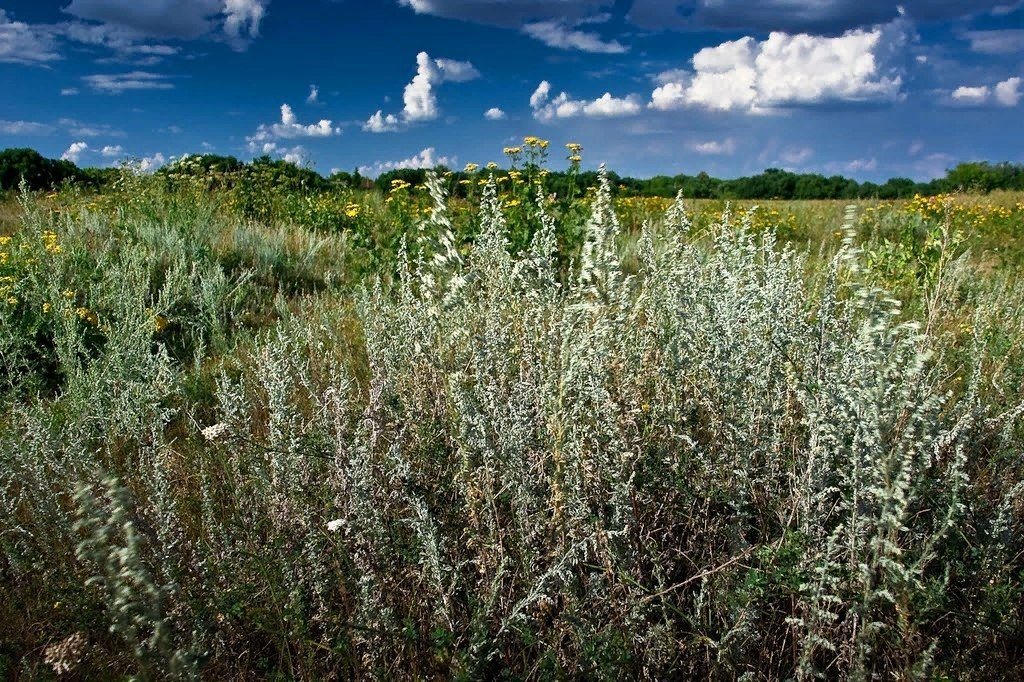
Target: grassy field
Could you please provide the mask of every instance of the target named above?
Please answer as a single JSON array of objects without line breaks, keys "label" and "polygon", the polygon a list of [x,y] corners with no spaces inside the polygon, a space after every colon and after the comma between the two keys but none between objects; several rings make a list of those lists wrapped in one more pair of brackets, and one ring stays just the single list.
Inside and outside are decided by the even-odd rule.
[{"label": "grassy field", "polygon": [[396,183],[388,193],[346,190],[312,196],[290,189],[219,186],[215,178],[183,174],[124,176],[102,195],[63,192],[12,197],[0,210],[0,675],[4,679],[85,678],[216,679],[882,678],[991,679],[1024,676],[1024,282],[1024,195],[954,196],[896,202],[725,202],[620,198],[608,183],[573,197],[550,197],[542,173],[480,172],[480,181],[459,192],[442,176],[422,188]]}]

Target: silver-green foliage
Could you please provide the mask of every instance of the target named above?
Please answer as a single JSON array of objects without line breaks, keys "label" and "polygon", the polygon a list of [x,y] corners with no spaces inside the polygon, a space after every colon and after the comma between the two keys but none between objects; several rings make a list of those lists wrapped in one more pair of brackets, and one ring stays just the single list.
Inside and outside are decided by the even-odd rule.
[{"label": "silver-green foliage", "polygon": [[[962,538],[973,532],[991,555],[979,568],[991,580],[1011,581],[1019,555],[1019,485],[983,489],[971,460],[981,439],[1004,455],[1020,448],[1011,426],[1021,410],[995,412],[980,396],[985,352],[978,349],[955,397],[936,360],[943,338],[907,320],[885,293],[861,285],[859,255],[851,237],[820,276],[807,276],[808,258],[729,213],[706,235],[693,235],[681,196],[665,219],[639,236],[637,272],[623,269],[609,181],[603,170],[581,252],[569,277],[560,276],[555,265],[556,219],[538,192],[534,241],[520,255],[510,256],[503,209],[493,180],[484,188],[478,236],[467,254],[455,242],[442,186],[435,177],[428,184],[435,206],[394,287],[369,282],[351,309],[329,299],[279,306],[283,319],[224,365],[216,387],[217,422],[191,424],[191,436],[171,442],[164,429],[180,417],[164,400],[185,368],[171,360],[129,305],[147,289],[146,252],[126,249],[101,285],[118,320],[98,361],[77,363],[73,335],[65,341],[70,380],[61,400],[74,424],[98,424],[88,439],[47,420],[46,410],[21,408],[3,439],[4,552],[19,580],[51,555],[66,576],[104,589],[104,612],[144,673],[189,675],[204,651],[221,674],[236,672],[257,645],[288,675],[312,678],[339,671],[386,678],[404,674],[486,677],[505,665],[524,677],[625,672],[638,676],[905,677],[962,669],[961,651],[943,651],[943,605],[987,590],[955,584]],[[229,313],[240,282],[178,262],[155,300],[171,311],[196,281],[195,305],[206,329]],[[73,506],[66,498],[74,481],[81,481]]]}]

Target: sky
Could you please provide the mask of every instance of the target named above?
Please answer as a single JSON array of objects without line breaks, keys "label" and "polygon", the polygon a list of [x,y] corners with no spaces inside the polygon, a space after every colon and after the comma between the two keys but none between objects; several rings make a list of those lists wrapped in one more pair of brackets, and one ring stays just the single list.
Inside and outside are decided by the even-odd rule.
[{"label": "sky", "polygon": [[87,166],[108,166],[133,158],[149,170],[188,153],[216,153],[248,159],[265,154],[310,166],[322,174],[358,168],[371,176],[393,168],[505,163],[503,149],[531,135],[551,140],[550,168],[565,168],[565,143],[581,143],[585,168],[604,163],[621,175],[694,174],[734,177],[776,168],[878,181],[897,176],[924,180],[939,176],[959,161],[1024,161],[1024,1],[906,0],[902,5],[862,0],[399,0],[0,0],[0,147],[28,147]]}]

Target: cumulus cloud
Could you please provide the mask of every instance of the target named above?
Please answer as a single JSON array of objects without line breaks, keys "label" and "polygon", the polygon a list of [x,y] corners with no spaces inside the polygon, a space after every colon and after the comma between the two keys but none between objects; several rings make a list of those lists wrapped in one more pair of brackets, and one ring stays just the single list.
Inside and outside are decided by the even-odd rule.
[{"label": "cumulus cloud", "polygon": [[633,115],[641,111],[642,105],[639,99],[634,94],[620,99],[607,92],[595,100],[576,100],[564,91],[552,99],[550,97],[550,83],[543,80],[531,97],[530,101],[534,117],[538,120],[547,122],[556,119],[578,117],[610,118]]},{"label": "cumulus cloud", "polygon": [[1013,107],[1017,105],[1022,95],[1021,91],[1022,77],[1011,77],[992,86],[985,85],[971,86],[961,86],[954,89],[950,95],[950,103],[963,106],[980,106],[994,104],[1005,107]]},{"label": "cumulus cloud", "polygon": [[362,130],[366,132],[378,133],[391,132],[399,130],[401,122],[395,115],[391,114],[384,115],[382,111],[378,110],[375,114],[371,115],[369,119],[362,125]]},{"label": "cumulus cloud", "polygon": [[734,153],[736,149],[735,139],[729,138],[720,141],[716,140],[712,140],[693,144],[691,148],[697,153],[705,155],[730,155]]},{"label": "cumulus cloud", "polygon": [[360,173],[369,177],[375,177],[390,170],[403,169],[429,169],[440,165],[450,167],[458,164],[456,157],[438,156],[434,147],[428,147],[409,158],[396,161],[386,161],[378,162],[371,166],[363,166],[359,168]]},{"label": "cumulus cloud", "polygon": [[29,136],[48,135],[54,131],[54,127],[50,125],[41,123],[21,120],[0,120],[0,133],[7,135],[20,136]]},{"label": "cumulus cloud", "polygon": [[141,71],[134,71],[129,73],[115,74],[98,74],[85,76],[81,79],[95,90],[107,94],[120,94],[128,90],[169,90],[175,87],[167,75]]},{"label": "cumulus cloud", "polygon": [[322,138],[341,134],[343,130],[339,127],[333,127],[331,120],[323,119],[316,123],[310,124],[299,123],[297,117],[289,104],[285,103],[280,106],[281,119],[279,123],[259,125],[255,134],[247,138],[251,148],[262,143],[278,139],[309,138]]},{"label": "cumulus cloud", "polygon": [[0,9],[0,63],[5,62],[32,65],[43,65],[61,58],[56,49],[56,42],[52,33],[42,28],[33,26],[11,19],[5,10]]},{"label": "cumulus cloud", "polygon": [[591,53],[618,54],[628,52],[627,48],[616,40],[605,41],[596,33],[577,30],[569,25],[565,20],[554,19],[525,24],[522,29],[525,34],[551,47],[566,50],[578,50]]},{"label": "cumulus cloud", "polygon": [[1010,107],[1016,106],[1021,98],[1021,89],[1022,79],[1019,77],[1012,77],[998,83],[994,88],[994,96],[997,102],[1003,106]]},{"label": "cumulus cloud", "polygon": [[902,79],[895,68],[887,68],[883,65],[884,57],[905,39],[897,24],[868,30],[849,31],[838,37],[830,37],[772,32],[766,40],[758,41],[749,36],[702,49],[692,58],[693,72],[675,71],[659,80],[663,83],[652,92],[650,107],[662,110],[696,107],[712,110],[764,113],[780,107],[807,105],[832,101],[886,101],[901,98]]},{"label": "cumulus cloud", "polygon": [[497,107],[493,107],[484,112],[484,116],[487,120],[496,121],[500,120],[504,120],[506,116],[505,112],[501,109]]},{"label": "cumulus cloud", "polygon": [[63,154],[60,159],[70,161],[77,164],[83,154],[89,150],[89,145],[82,141],[73,142]]},{"label": "cumulus cloud", "polygon": [[310,104],[316,104],[320,103],[319,96],[319,89],[317,85],[313,84],[314,85],[310,85],[310,90],[309,94],[306,99],[306,102]]},{"label": "cumulus cloud", "polygon": [[259,26],[265,14],[265,0],[225,0],[223,9],[224,19],[223,29],[231,45],[237,50],[243,50],[250,40],[259,36]]},{"label": "cumulus cloud", "polygon": [[530,99],[530,104],[531,108],[536,109],[542,106],[546,102],[550,95],[551,85],[547,80],[543,80],[534,91]]},{"label": "cumulus cloud", "polygon": [[435,91],[436,87],[445,82],[466,82],[480,77],[479,71],[469,62],[441,58],[437,59],[431,58],[427,52],[420,52],[417,56],[417,72],[410,83],[405,86],[403,93],[404,107],[400,117],[379,111],[372,115],[363,126],[363,130],[371,132],[391,132],[399,129],[402,123],[410,123],[434,120],[439,117],[440,111]]},{"label": "cumulus cloud", "polygon": [[403,97],[404,104],[403,117],[408,122],[432,120],[438,117],[439,111],[434,88],[446,81],[462,82],[479,77],[479,73],[471,63],[444,59],[433,60],[427,52],[420,52],[417,56],[417,74],[404,90]]},{"label": "cumulus cloud", "polygon": [[161,153],[157,152],[156,154],[140,159],[138,168],[142,172],[151,172],[166,164],[166,157]]},{"label": "cumulus cloud", "polygon": [[124,156],[124,149],[119,145],[114,146],[110,145],[106,145],[100,150],[101,156],[108,158],[118,158]]},{"label": "cumulus cloud", "polygon": [[991,95],[991,89],[987,86],[960,86],[953,91],[951,96],[954,101],[958,103],[976,105],[985,103]]}]

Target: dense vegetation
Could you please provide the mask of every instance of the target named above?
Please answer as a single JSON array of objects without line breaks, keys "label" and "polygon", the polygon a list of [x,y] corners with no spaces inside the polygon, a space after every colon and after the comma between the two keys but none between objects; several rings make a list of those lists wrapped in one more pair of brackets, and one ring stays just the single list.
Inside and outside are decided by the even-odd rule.
[{"label": "dense vegetation", "polygon": [[738,204],[614,196],[618,182],[601,173],[594,188],[571,171],[560,195],[535,140],[512,171],[479,169],[431,177],[422,188],[396,176],[381,191],[339,184],[309,194],[314,179],[271,161],[181,166],[148,177],[121,170],[100,194],[68,188],[54,195],[23,194],[0,235],[0,677],[285,679],[380,678],[1015,678],[1024,675],[1024,288],[1020,275],[1024,196],[918,198],[904,202]]},{"label": "dense vegetation", "polygon": [[[838,175],[800,174],[772,168],[753,176],[722,180],[701,172],[696,175],[657,176],[648,179],[626,178],[609,171],[609,176],[623,196],[673,197],[680,192],[689,198],[746,200],[757,199],[800,200],[854,199],[896,199],[956,192],[986,193],[997,190],[1024,191],[1024,164],[977,162],[964,162],[948,170],[945,177],[926,182],[917,182],[908,178],[893,178],[884,183],[859,182]],[[385,172],[374,180],[361,176],[358,170],[352,172],[338,171],[326,179],[311,169],[263,156],[247,163],[230,156],[206,154],[191,157],[187,167],[204,175],[215,172],[232,181],[268,174],[287,180],[290,186],[312,192],[324,192],[334,188],[376,188],[386,191],[396,179],[414,186],[423,186],[428,172],[424,169],[398,169]],[[0,152],[0,191],[17,189],[23,176],[30,190],[54,190],[67,181],[97,188],[116,179],[117,169],[79,169],[72,162],[50,160],[29,149],[8,149]],[[596,187],[597,172],[575,172],[571,169],[564,172],[551,172],[546,185],[561,196],[565,196],[573,183],[580,187]],[[478,177],[484,172],[478,169],[472,173],[456,172],[456,180]],[[435,171],[442,174],[450,170],[439,166]]]}]

